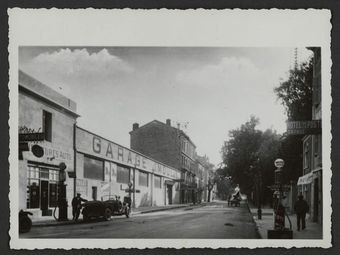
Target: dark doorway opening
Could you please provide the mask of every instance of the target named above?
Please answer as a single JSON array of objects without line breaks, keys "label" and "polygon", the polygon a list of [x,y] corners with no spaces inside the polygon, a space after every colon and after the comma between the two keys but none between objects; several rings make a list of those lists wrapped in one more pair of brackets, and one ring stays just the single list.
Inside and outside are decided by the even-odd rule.
[{"label": "dark doorway opening", "polygon": [[172,185],[167,184],[167,188],[168,200],[168,204],[172,204]]}]

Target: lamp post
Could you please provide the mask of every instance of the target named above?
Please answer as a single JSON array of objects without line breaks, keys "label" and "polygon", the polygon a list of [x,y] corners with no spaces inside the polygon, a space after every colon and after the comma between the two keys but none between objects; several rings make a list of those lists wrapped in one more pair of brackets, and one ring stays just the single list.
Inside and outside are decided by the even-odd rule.
[{"label": "lamp post", "polygon": [[262,173],[260,167],[258,166],[259,160],[259,158],[257,158],[254,165],[250,165],[250,169],[255,172],[255,186],[257,205],[258,209],[257,210],[257,216],[260,221],[262,218],[262,210],[261,206],[262,202],[262,180]]}]

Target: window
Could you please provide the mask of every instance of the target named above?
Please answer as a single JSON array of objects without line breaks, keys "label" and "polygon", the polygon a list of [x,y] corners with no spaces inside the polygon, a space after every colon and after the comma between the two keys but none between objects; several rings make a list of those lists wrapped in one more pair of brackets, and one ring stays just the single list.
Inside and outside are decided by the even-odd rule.
[{"label": "window", "polygon": [[38,167],[32,166],[28,166],[28,174],[27,193],[27,208],[39,208],[40,204],[40,189],[39,172],[40,172]]},{"label": "window", "polygon": [[104,180],[104,165],[103,161],[84,156],[84,178],[94,179],[99,180]]},{"label": "window", "polygon": [[156,176],[155,174],[154,179],[154,187],[157,188],[161,188],[161,177],[160,176]]},{"label": "window", "polygon": [[43,111],[43,131],[45,135],[45,140],[51,142],[52,140],[52,115],[51,113],[44,110]]},{"label": "window", "polygon": [[130,181],[130,169],[119,165],[117,167],[117,182],[122,183],[128,184]]},{"label": "window", "polygon": [[54,207],[57,205],[58,193],[58,187],[57,182],[59,178],[59,170],[42,167],[34,165],[29,165],[27,175],[27,197],[26,195],[27,203],[27,208],[39,208],[41,202],[42,204],[41,197],[42,189],[41,185],[41,181],[43,181],[50,184],[45,188],[48,193],[48,203],[49,207]]},{"label": "window", "polygon": [[139,175],[139,185],[142,186],[148,187],[148,173],[142,172],[140,170]]}]

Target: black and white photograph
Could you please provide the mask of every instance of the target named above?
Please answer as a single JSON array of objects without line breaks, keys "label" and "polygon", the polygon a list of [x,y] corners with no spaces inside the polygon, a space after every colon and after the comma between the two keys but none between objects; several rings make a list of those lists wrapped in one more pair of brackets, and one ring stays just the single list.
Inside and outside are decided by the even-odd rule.
[{"label": "black and white photograph", "polygon": [[[105,12],[98,10],[65,11],[65,17],[61,10],[29,10],[12,9],[9,13],[13,29],[10,35],[10,103],[11,153],[10,157],[11,245],[15,248],[58,248],[67,239],[65,248],[174,247],[330,247],[330,194],[330,61],[329,12],[312,10],[288,11],[267,11],[268,19],[278,23],[277,29],[267,24],[260,32],[262,42],[240,22],[237,32],[226,32],[221,23],[240,19],[251,21],[253,27],[261,26],[264,13],[235,11],[201,11],[201,28],[191,23],[198,20],[197,11],[187,12],[165,11],[163,16],[156,12],[138,10]],[[176,15],[187,22],[181,29],[179,24],[168,24],[167,20]],[[304,27],[309,16],[320,18],[305,27],[306,39],[299,32],[299,27]],[[84,19],[86,13],[91,25],[79,24],[72,14]],[[287,31],[283,29],[296,21],[296,31]],[[37,20],[31,19],[25,24],[26,15],[37,15]],[[293,18],[284,24],[281,18],[289,14]],[[228,37],[237,34],[239,43]],[[167,34],[165,38],[155,32],[160,30]],[[120,25],[115,23],[115,14],[121,21]],[[61,31],[65,32],[63,39],[54,39],[60,36]],[[102,22],[112,18],[112,25]],[[233,31],[229,22],[226,31]],[[211,31],[214,24],[218,25],[215,31]],[[69,27],[64,25],[71,20]],[[43,16],[44,22],[38,21]]]}]

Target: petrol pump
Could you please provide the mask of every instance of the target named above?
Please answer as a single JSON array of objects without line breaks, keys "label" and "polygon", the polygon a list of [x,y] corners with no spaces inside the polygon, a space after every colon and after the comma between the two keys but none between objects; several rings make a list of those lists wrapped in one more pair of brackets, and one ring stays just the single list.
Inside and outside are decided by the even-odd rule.
[{"label": "petrol pump", "polygon": [[67,214],[67,210],[68,206],[66,196],[66,183],[65,185],[66,178],[66,174],[65,170],[66,168],[66,164],[62,162],[62,163],[59,164],[60,173],[59,171],[59,182],[58,186],[59,190],[58,205],[59,212],[58,217],[58,221],[64,221],[68,220]]}]

